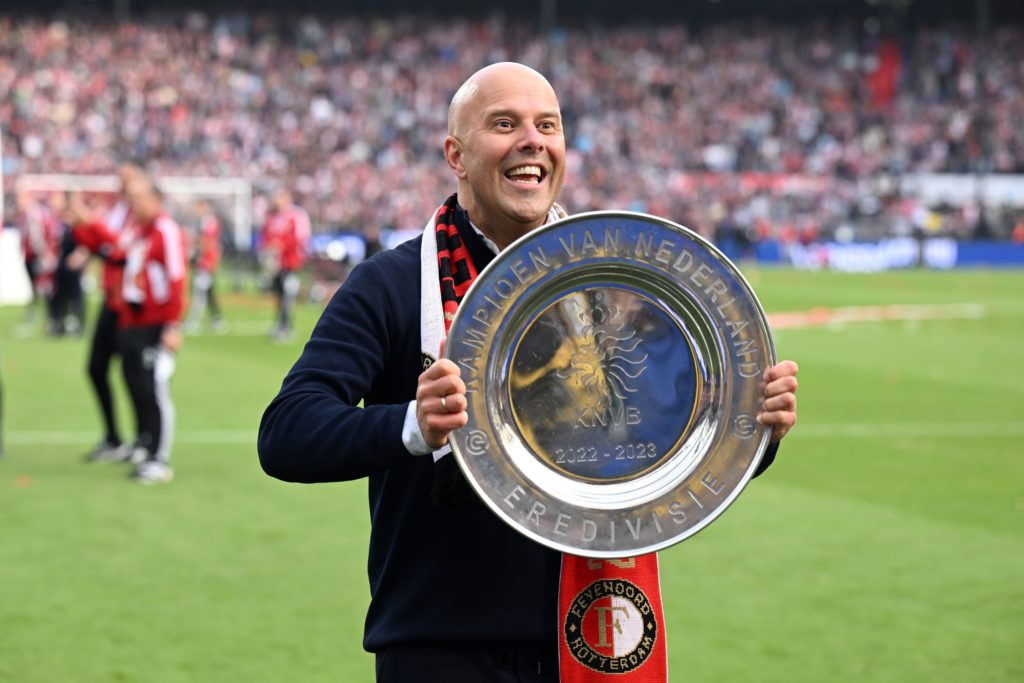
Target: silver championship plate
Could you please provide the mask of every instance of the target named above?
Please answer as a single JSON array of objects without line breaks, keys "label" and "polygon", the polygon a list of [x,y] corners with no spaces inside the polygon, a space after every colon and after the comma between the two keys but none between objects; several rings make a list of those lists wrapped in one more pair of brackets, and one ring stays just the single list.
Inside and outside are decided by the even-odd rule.
[{"label": "silver championship plate", "polygon": [[768,444],[771,431],[754,420],[761,408],[763,370],[775,363],[775,351],[763,309],[743,276],[719,250],[689,229],[660,218],[630,212],[594,212],[574,216],[541,227],[509,246],[481,273],[461,303],[451,327],[445,355],[458,364],[467,387],[469,424],[449,435],[455,457],[471,485],[495,513],[529,538],[562,552],[597,558],[619,558],[656,551],[688,538],[712,522],[738,496],[755,471]]}]

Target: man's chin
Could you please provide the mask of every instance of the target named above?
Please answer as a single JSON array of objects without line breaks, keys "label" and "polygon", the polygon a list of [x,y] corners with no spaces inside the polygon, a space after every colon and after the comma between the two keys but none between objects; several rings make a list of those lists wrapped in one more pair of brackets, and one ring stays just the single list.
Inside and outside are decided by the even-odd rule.
[{"label": "man's chin", "polygon": [[553,201],[544,201],[540,202],[518,203],[512,206],[508,207],[507,215],[517,223],[532,229],[545,223]]}]

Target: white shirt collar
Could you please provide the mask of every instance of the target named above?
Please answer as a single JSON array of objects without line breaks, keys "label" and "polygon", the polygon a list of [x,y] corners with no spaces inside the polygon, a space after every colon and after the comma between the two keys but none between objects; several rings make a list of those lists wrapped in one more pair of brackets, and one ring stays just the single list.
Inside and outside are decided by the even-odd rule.
[{"label": "white shirt collar", "polygon": [[475,232],[482,240],[489,250],[496,255],[500,250],[495,242],[489,238],[470,220],[470,225]]},{"label": "white shirt collar", "polygon": [[[489,238],[470,220],[470,225],[477,235],[481,237],[485,245],[496,255],[500,252],[500,250],[495,242]],[[544,224],[551,222],[552,216],[550,210],[544,222]]]}]

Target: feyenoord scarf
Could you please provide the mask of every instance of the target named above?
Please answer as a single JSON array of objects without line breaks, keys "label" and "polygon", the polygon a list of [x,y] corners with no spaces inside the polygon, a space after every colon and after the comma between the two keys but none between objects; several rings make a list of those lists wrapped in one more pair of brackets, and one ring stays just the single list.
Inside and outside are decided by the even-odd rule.
[{"label": "feyenoord scarf", "polygon": [[[667,648],[656,553],[612,560],[585,558],[567,554],[562,556],[558,611],[560,680],[564,683],[582,683],[620,681],[624,683],[665,683],[667,679]],[[453,194],[437,211],[425,229],[421,249],[421,342],[424,358],[437,358],[442,338],[447,335],[458,306],[478,273],[456,225],[458,213],[457,196]],[[566,215],[556,203],[547,220],[554,221]],[[445,446],[434,453],[435,462],[450,452],[450,446]]]}]

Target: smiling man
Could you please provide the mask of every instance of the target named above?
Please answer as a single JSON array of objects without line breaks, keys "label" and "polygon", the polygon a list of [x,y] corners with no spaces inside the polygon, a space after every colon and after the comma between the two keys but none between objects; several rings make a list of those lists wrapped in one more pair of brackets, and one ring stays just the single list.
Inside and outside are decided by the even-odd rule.
[{"label": "smiling man", "polygon": [[[475,277],[499,251],[537,227],[566,215],[556,202],[565,177],[565,142],[557,97],[544,76],[518,63],[491,64],[470,77],[452,99],[444,152],[459,189],[434,212],[421,237],[374,256],[356,267],[325,309],[301,355],[262,418],[258,444],[261,464],[269,475],[294,482],[331,482],[368,477],[371,530],[368,567],[371,595],[363,646],[377,655],[377,681],[559,681],[557,607],[562,556],[514,531],[482,504],[461,475],[447,445],[449,432],[467,425],[465,385],[455,364],[440,357],[444,337],[459,303]],[[796,366],[788,361],[766,371],[764,411],[757,419],[772,426],[776,443],[796,420]]]},{"label": "smiling man", "polygon": [[486,67],[472,76],[456,93],[449,110],[449,134],[444,143],[446,160],[457,178],[459,202],[475,226],[501,248],[547,221],[549,211],[555,203],[565,178],[565,141],[557,97],[547,80],[537,72],[520,64],[502,63]]}]

